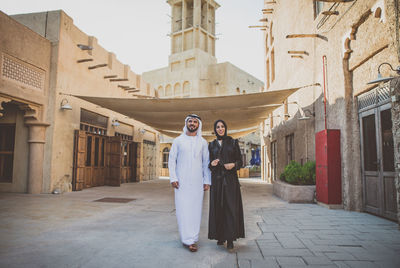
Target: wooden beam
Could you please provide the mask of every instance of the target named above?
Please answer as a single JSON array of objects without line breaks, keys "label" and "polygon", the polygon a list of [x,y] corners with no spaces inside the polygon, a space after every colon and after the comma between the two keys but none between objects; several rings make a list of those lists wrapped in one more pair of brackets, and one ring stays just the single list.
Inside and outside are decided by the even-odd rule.
[{"label": "wooden beam", "polygon": [[129,87],[123,90],[127,90],[130,91],[135,90],[139,90],[140,92],[140,89],[138,89],[135,87]]},{"label": "wooden beam", "polygon": [[323,11],[322,14],[325,15],[329,16],[334,15],[339,15],[339,12],[337,11]]},{"label": "wooden beam", "polygon": [[327,41],[328,40],[327,37],[317,34],[290,34],[292,35],[288,35],[286,36],[287,40],[289,38],[320,38]]},{"label": "wooden beam", "polygon": [[129,88],[129,86],[119,85],[117,86],[120,88],[125,89]]},{"label": "wooden beam", "polygon": [[89,66],[88,69],[90,70],[98,68],[106,67],[108,64],[97,64],[99,65]]},{"label": "wooden beam", "polygon": [[129,93],[139,92],[141,90],[139,89],[135,89],[133,90],[128,90],[128,94]]},{"label": "wooden beam", "polygon": [[264,4],[276,4],[276,1],[269,1]]},{"label": "wooden beam", "polygon": [[288,51],[288,54],[303,54],[308,56],[310,54],[306,51]]},{"label": "wooden beam", "polygon": [[272,14],[273,13],[273,9],[262,9],[262,13],[265,14]]},{"label": "wooden beam", "polygon": [[115,78],[118,76],[116,75],[107,75],[109,76],[104,76],[104,79]]},{"label": "wooden beam", "polygon": [[303,56],[299,55],[291,55],[291,58],[299,58],[303,59]]},{"label": "wooden beam", "polygon": [[93,61],[93,59],[81,59],[76,61],[78,62],[76,63],[81,63]]},{"label": "wooden beam", "polygon": [[258,21],[262,22],[268,22],[268,19],[267,18],[263,18]]},{"label": "wooden beam", "polygon": [[108,81],[113,82],[118,82],[125,81],[129,81],[129,79],[123,78],[117,78],[115,79],[111,79]]},{"label": "wooden beam", "polygon": [[247,26],[250,28],[268,28],[268,26],[264,25],[255,25],[251,26]]},{"label": "wooden beam", "polygon": [[335,2],[340,3],[351,2],[355,0],[315,0],[313,1],[326,2]]}]

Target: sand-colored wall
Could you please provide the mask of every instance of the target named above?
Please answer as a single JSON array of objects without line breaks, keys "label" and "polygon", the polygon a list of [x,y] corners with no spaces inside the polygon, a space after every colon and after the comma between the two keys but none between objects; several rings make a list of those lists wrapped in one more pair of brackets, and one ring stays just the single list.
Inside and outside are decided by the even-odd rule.
[{"label": "sand-colored wall", "polygon": [[[326,17],[322,13],[314,19],[313,1],[281,1],[273,6],[274,11],[272,15],[267,16],[268,20],[267,27],[273,24],[272,31],[274,42],[270,43],[271,31],[267,29],[265,38],[269,47],[265,60],[271,59],[271,48],[274,47],[275,54],[275,79],[268,90],[305,85],[315,83],[320,83],[321,87],[315,86],[302,89],[288,98],[288,103],[296,101],[305,109],[315,112],[315,118],[304,121],[294,119],[299,115],[297,104],[289,104],[287,110],[290,117],[284,121],[285,106],[274,112],[272,132],[269,126],[272,120],[267,120],[264,130],[265,141],[268,148],[271,141],[276,141],[278,150],[277,172],[279,177],[286,163],[285,136],[294,132],[295,142],[295,160],[300,162],[304,158],[315,159],[314,133],[325,129],[323,94],[323,56],[326,56],[327,128],[341,130],[342,182],[342,190],[343,204],[346,209],[357,210],[362,210],[362,188],[360,154],[360,138],[356,97],[360,93],[369,89],[366,83],[375,78],[377,67],[380,63],[385,61],[397,66],[398,62],[396,48],[394,27],[395,23],[393,1],[369,0],[335,4],[339,15]],[[321,37],[305,38],[285,38],[290,34],[319,34]],[[304,58],[292,58],[288,50],[306,51],[309,55],[300,55]],[[375,17],[375,11],[378,6],[382,11],[381,16]],[[323,10],[328,10],[334,3],[325,3]],[[382,75],[389,75],[388,70],[382,70]],[[271,8],[271,4],[265,4],[265,8]],[[305,115],[310,116],[310,112]]]},{"label": "sand-colored wall", "polygon": [[[80,127],[80,114],[82,109],[97,113],[108,118],[107,136],[114,136],[115,132],[133,136],[135,142],[139,142],[138,154],[141,154],[142,140],[146,139],[156,143],[158,148],[158,134],[148,126],[122,115],[87,102],[70,95],[90,95],[114,97],[126,97],[131,98],[137,95],[154,96],[155,92],[150,84],[146,83],[141,76],[131,71],[129,66],[120,62],[114,53],[107,51],[99,45],[96,38],[87,35],[74,25],[72,19],[62,11],[51,11],[42,13],[26,14],[15,16],[16,19],[47,37],[51,42],[51,59],[47,58],[51,66],[50,87],[46,120],[50,125],[47,130],[45,149],[45,157],[43,187],[43,192],[50,192],[56,188],[65,191],[71,190],[74,140],[74,131]],[[140,179],[144,177],[143,170],[146,164],[139,158],[138,163],[138,174]],[[72,106],[72,110],[64,110],[60,109],[62,101],[67,102]],[[140,91],[133,94],[126,91],[123,87],[135,88]],[[77,44],[92,46],[92,50],[81,50]],[[113,120],[119,121],[121,126],[111,126]],[[112,81],[112,79],[127,79],[127,81]],[[52,29],[48,32],[43,32],[43,29]],[[107,66],[97,67],[103,64]],[[79,62],[83,60],[91,61]]]},{"label": "sand-colored wall", "polygon": [[[51,45],[48,40],[1,12],[0,13],[0,64],[1,68],[0,77],[0,100],[2,107],[0,120],[0,124],[15,124],[15,134],[13,168],[13,177],[11,183],[0,183],[0,191],[13,192],[26,192],[28,189],[28,173],[29,151],[28,141],[30,128],[26,123],[32,121],[37,121],[41,122],[46,121],[46,114],[48,110],[48,103],[50,72],[51,50]],[[11,71],[9,66],[13,66]],[[40,159],[40,155],[36,158]]]}]

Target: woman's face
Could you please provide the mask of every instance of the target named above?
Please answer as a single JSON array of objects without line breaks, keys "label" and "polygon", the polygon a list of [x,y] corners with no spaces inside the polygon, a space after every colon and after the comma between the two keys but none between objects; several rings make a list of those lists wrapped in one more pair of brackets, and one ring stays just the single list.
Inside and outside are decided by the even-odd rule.
[{"label": "woman's face", "polygon": [[222,122],[218,122],[216,126],[216,130],[218,135],[220,136],[224,136],[225,132],[225,127],[223,123]]}]

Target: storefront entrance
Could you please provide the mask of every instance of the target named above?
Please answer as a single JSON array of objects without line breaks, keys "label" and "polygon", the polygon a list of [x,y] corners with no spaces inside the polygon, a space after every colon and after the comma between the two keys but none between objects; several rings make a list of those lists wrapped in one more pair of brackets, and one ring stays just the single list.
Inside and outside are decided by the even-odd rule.
[{"label": "storefront entrance", "polygon": [[136,149],[137,145],[132,141],[123,140],[123,137],[119,136],[110,137],[100,134],[96,134],[76,129],[75,134],[74,159],[73,176],[73,190],[78,191],[87,188],[106,185],[113,186],[118,186],[122,183],[127,182],[132,182],[136,181]]},{"label": "storefront entrance", "polygon": [[397,220],[397,210],[395,180],[394,155],[394,149],[392,128],[390,94],[388,83],[382,87],[374,89],[358,97],[360,130],[361,138],[361,147],[363,186],[363,199],[365,211],[394,220]]}]

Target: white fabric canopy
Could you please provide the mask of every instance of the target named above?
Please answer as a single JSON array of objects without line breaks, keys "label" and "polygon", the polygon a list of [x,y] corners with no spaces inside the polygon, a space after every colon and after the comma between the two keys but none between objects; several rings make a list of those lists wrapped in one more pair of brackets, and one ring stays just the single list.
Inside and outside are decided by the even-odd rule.
[{"label": "white fabric canopy", "polygon": [[[202,118],[204,134],[210,134],[213,130],[213,123],[218,119],[222,119],[227,123],[228,127],[229,133],[242,131],[243,129],[254,128],[266,119],[271,112],[282,104],[287,97],[301,88],[308,87],[314,85],[309,85],[301,87],[281,90],[274,90],[265,92],[236,95],[208,97],[190,98],[171,98],[167,99],[149,98],[122,98],[104,97],[72,95],[103,107],[125,115],[134,119],[142,122],[168,135],[167,133],[181,132],[184,120],[187,115],[193,113],[198,115]],[[243,131],[243,135],[249,134]]]}]

